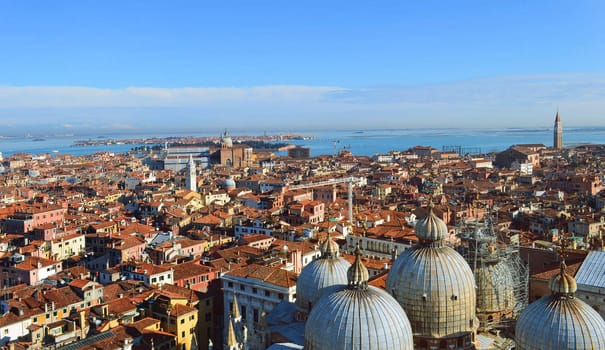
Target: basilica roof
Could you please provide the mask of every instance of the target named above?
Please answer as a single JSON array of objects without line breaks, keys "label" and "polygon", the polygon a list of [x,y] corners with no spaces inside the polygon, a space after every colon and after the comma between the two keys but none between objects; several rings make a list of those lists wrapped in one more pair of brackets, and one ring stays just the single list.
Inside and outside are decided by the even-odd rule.
[{"label": "basilica roof", "polygon": [[361,252],[359,247],[356,252],[356,260],[349,269],[348,276],[348,285],[346,289],[324,296],[319,301],[310,314],[305,327],[305,349],[311,350],[322,349],[413,349],[413,338],[410,324],[401,306],[387,292],[367,285],[368,272],[361,262]]},{"label": "basilica roof", "polygon": [[392,294],[404,309],[410,321],[414,333],[424,337],[440,338],[454,334],[473,332],[479,326],[476,317],[476,297],[475,278],[468,264],[460,254],[450,247],[445,245],[444,241],[448,233],[446,224],[434,214],[430,204],[428,216],[417,223],[415,229],[420,243],[399,255],[389,272],[386,284],[387,291]]},{"label": "basilica roof", "polygon": [[576,285],[575,279],[567,273],[565,263],[561,262],[560,273],[552,278],[549,284],[551,295],[545,296],[529,305],[523,312],[517,321],[515,336],[515,341],[518,349],[524,350],[543,349],[605,349],[605,322],[598,312],[581,300],[575,297]]},{"label": "basilica roof", "polygon": [[309,311],[322,296],[345,288],[347,284],[347,271],[351,265],[346,260],[339,256],[339,249],[338,245],[329,237],[319,246],[322,253],[321,257],[311,262],[303,269],[298,278],[297,285],[297,292],[296,305],[303,310]]}]

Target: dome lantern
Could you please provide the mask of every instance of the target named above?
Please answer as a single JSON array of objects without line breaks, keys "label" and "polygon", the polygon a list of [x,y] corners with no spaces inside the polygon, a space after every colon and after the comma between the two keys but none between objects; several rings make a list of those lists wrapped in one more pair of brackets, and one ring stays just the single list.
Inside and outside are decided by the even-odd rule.
[{"label": "dome lantern", "polygon": [[444,221],[435,215],[434,210],[434,204],[429,200],[428,208],[428,212],[427,216],[423,219],[416,223],[415,228],[415,233],[421,242],[422,243],[427,243],[438,242],[442,241],[447,238],[448,234],[448,230],[447,226]]},{"label": "dome lantern", "polygon": [[560,273],[552,277],[549,283],[549,287],[552,293],[558,295],[562,297],[573,297],[577,289],[577,285],[574,277],[566,273],[566,265],[564,260],[562,258],[560,265]]},{"label": "dome lantern", "polygon": [[361,250],[358,242],[356,245],[355,253],[356,257],[354,262],[348,270],[347,277],[348,275],[348,287],[351,289],[367,289],[368,285],[369,275],[368,271],[361,261]]}]

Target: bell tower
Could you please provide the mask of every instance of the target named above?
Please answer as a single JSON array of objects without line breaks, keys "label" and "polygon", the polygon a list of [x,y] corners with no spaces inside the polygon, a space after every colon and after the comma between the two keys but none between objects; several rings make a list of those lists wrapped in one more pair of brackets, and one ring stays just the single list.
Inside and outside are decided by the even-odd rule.
[{"label": "bell tower", "polygon": [[562,139],[563,133],[561,120],[558,110],[557,112],[554,127],[553,148],[556,149],[563,149],[563,144]]}]

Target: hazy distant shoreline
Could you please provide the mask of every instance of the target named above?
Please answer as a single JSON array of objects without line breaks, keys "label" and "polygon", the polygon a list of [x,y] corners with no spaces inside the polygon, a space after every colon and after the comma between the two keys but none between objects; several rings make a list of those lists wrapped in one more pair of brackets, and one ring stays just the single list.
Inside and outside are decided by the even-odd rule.
[{"label": "hazy distant shoreline", "polygon": [[[549,147],[552,143],[552,128],[539,128],[420,128],[398,129],[362,129],[306,131],[299,130],[281,133],[277,132],[240,133],[229,130],[234,140],[244,137],[255,138],[271,138],[281,134],[282,136],[295,135],[301,138],[308,137],[308,139],[289,139],[285,142],[310,148],[312,156],[323,154],[331,154],[344,148],[356,155],[373,155],[377,153],[385,153],[392,150],[404,150],[417,145],[432,146],[440,150],[445,147],[457,146],[475,149],[479,149],[484,153],[504,150],[513,144],[526,143],[542,143]],[[79,155],[90,154],[98,152],[126,152],[137,146],[158,144],[166,139],[203,138],[218,140],[219,133],[190,133],[161,133],[148,135],[119,133],[113,134],[106,133],[86,136],[73,134],[56,136],[38,135],[27,135],[27,137],[0,137],[0,151],[6,156],[19,152],[35,154],[52,152]],[[590,143],[605,143],[605,127],[566,127],[564,131],[564,144],[571,145]],[[88,139],[94,141],[92,145],[74,146],[75,142]],[[44,141],[33,141],[34,138],[44,138]],[[132,140],[128,144],[125,140]],[[154,139],[158,142],[149,142]]]}]

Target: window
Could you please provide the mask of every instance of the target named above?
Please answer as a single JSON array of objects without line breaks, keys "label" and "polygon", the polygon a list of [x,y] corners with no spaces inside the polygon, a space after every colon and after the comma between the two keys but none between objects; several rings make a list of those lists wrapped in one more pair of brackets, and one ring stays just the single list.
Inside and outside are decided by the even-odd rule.
[{"label": "window", "polygon": [[180,324],[184,324],[185,323],[185,319],[183,319],[185,318],[181,319]]},{"label": "window", "polygon": [[245,286],[244,285],[240,285],[240,290],[245,291]]},{"label": "window", "polygon": [[270,296],[270,292],[267,290],[265,290],[265,294],[264,292],[265,296],[269,297]]},{"label": "window", "polygon": [[[185,336],[185,331],[182,331],[181,336],[182,337],[184,338]],[[184,343],[183,346],[184,348]]]},{"label": "window", "polygon": [[228,287],[233,287],[233,283],[232,282],[228,282]]},{"label": "window", "polygon": [[257,288],[252,288],[252,292],[255,294],[257,294]]},{"label": "window", "polygon": [[283,300],[284,299],[284,295],[281,293],[279,293],[278,296],[280,300]]}]

